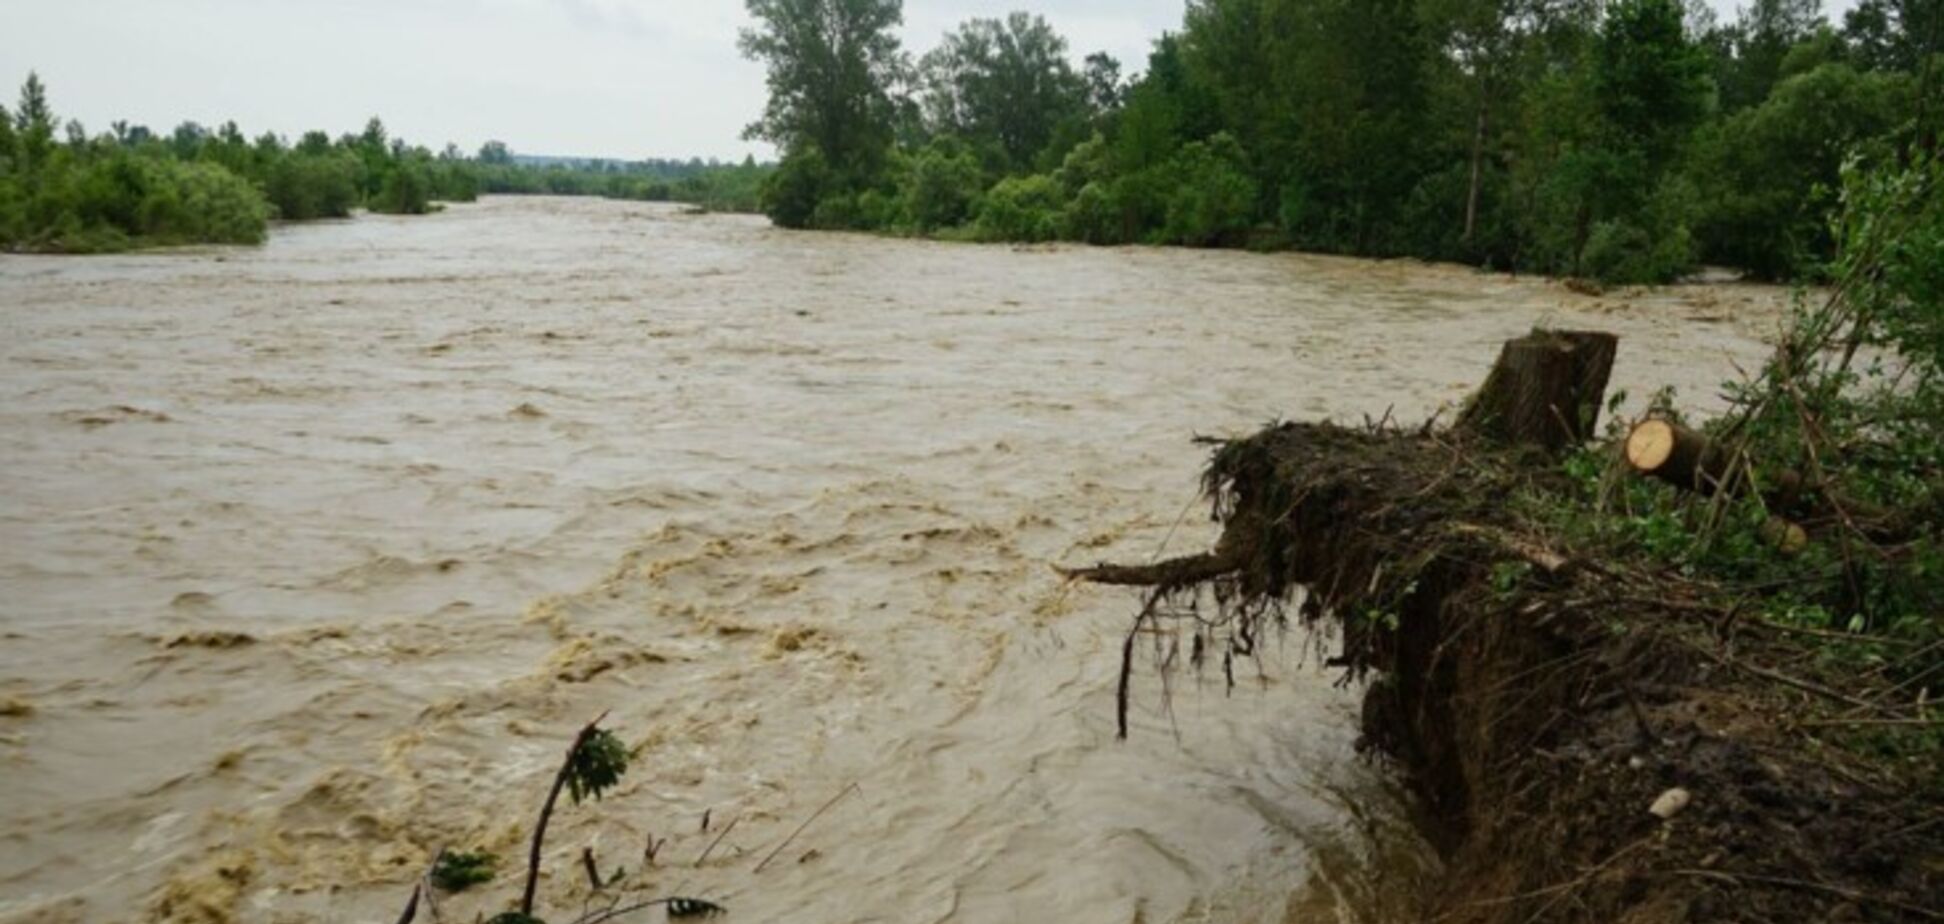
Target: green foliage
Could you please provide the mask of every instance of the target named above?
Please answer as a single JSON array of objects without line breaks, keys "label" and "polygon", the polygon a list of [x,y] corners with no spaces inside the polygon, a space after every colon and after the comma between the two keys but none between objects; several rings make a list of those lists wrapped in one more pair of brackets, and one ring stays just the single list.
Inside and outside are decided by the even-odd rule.
[{"label": "green foliage", "polygon": [[959,225],[970,217],[973,204],[984,188],[985,177],[977,159],[962,145],[949,138],[940,138],[914,156],[907,167],[901,193],[903,211],[913,227],[920,232]]},{"label": "green foliage", "polygon": [[[1034,15],[971,20],[949,34],[905,83],[896,78],[895,43],[879,34],[897,15],[882,4],[766,0],[745,50],[771,64],[772,108],[758,133],[781,142],[790,156],[829,146],[813,137],[810,99],[884,129],[851,131],[844,154],[807,162],[767,197],[780,223],[955,234],[969,215],[977,237],[1246,245],[1279,240],[1312,250],[1464,260],[1507,269],[1598,277],[1609,282],[1665,282],[1709,260],[1775,278],[1816,274],[1835,246],[1820,219],[1844,155],[1888,143],[1917,109],[1914,71],[1934,0],[1864,0],[1839,34],[1822,21],[1812,0],[1754,0],[1733,24],[1687,23],[1682,0],[1196,0],[1179,30],[1156,40],[1142,77],[1124,85],[1112,60],[1098,55],[1076,76],[1059,35]],[[856,25],[847,58],[794,31],[810,15]],[[972,192],[975,172],[983,184],[1034,173],[1050,175],[1061,190],[1058,207],[1019,184]],[[903,207],[892,212],[864,205],[867,192],[895,186]],[[806,64],[814,58],[842,71],[834,76]],[[887,184],[881,165],[903,162]]]},{"label": "green foliage", "polygon": [[428,170],[421,164],[407,161],[399,163],[384,171],[376,193],[368,199],[367,206],[373,212],[404,215],[423,215],[431,210],[432,182]]},{"label": "green foliage", "polygon": [[446,892],[461,892],[475,885],[492,881],[499,858],[494,853],[481,851],[448,852],[441,854],[430,871],[430,879],[433,885]]},{"label": "green foliage", "polygon": [[1168,200],[1165,223],[1159,237],[1164,241],[1197,246],[1213,245],[1250,227],[1259,188],[1246,171],[1246,158],[1234,138],[1222,132],[1204,142],[1193,142],[1183,147],[1168,167],[1172,190]]},{"label": "green foliage", "polygon": [[110,132],[93,138],[71,122],[64,142],[54,141],[55,116],[41,81],[30,73],[17,112],[0,111],[0,249],[75,252],[112,251],[144,246],[203,243],[250,244],[262,242],[269,217],[291,221],[347,217],[360,204],[380,213],[423,214],[437,210],[436,203],[473,201],[481,192],[531,192],[693,202],[717,210],[753,211],[769,169],[750,160],[736,166],[695,161],[628,164],[529,166],[518,163],[502,143],[488,144],[484,161],[468,159],[451,145],[439,156],[389,136],[380,120],[370,119],[363,132],[334,141],[324,132],[308,132],[292,147],[272,133],[251,140],[232,122],[211,130],[187,121],[162,138],[143,126],[115,122]]},{"label": "green foliage", "polygon": [[1123,243],[1125,233],[1122,207],[1110,183],[1090,182],[1079,190],[1068,207],[1063,222],[1063,237],[1098,245]]},{"label": "green foliage", "polygon": [[1831,253],[1834,244],[1822,215],[1832,203],[1826,192],[1836,187],[1844,154],[1892,131],[1902,108],[1902,78],[1859,71],[1843,63],[1829,63],[1783,81],[1766,101],[1704,130],[1697,140],[1690,174],[1700,199],[1694,227],[1709,261],[1744,267],[1766,278],[1783,278],[1814,270]]},{"label": "green foliage", "polygon": [[[1584,547],[1617,546],[1655,558],[1669,568],[1759,600],[1761,617],[1829,639],[1818,656],[1845,669],[1866,668],[1895,682],[1914,681],[1944,668],[1944,507],[1944,169],[1935,155],[1920,150],[1872,163],[1853,158],[1841,169],[1841,208],[1830,232],[1838,252],[1830,272],[1842,284],[1837,297],[1803,302],[1782,347],[1756,382],[1731,386],[1738,410],[1705,427],[1716,443],[1742,455],[1755,487],[1703,498],[1651,480],[1610,474],[1608,457],[1588,452],[1566,462],[1577,496],[1534,504],[1534,514]],[[1803,517],[1807,546],[1777,540],[1788,527],[1775,518]],[[1807,487],[1779,491],[1784,482]]]},{"label": "green foliage", "polygon": [[596,729],[583,740],[570,757],[566,773],[567,788],[576,805],[588,797],[599,799],[606,790],[616,785],[628,768],[630,752],[617,736],[607,729]]},{"label": "green foliage", "polygon": [[503,912],[486,920],[486,924],[547,924],[543,919],[527,914],[516,912]]},{"label": "green foliage", "polygon": [[956,135],[979,144],[992,143],[1002,152],[1005,170],[1029,169],[1060,133],[1062,126],[1082,118],[1089,108],[1088,83],[1072,69],[1066,58],[1067,44],[1042,17],[1016,11],[1003,19],[971,19],[946,36],[940,47],[925,55],[919,67],[923,110],[932,133]]},{"label": "green foliage", "polygon": [[764,186],[762,197],[762,209],[777,225],[787,228],[812,228],[820,201],[836,192],[839,186],[838,180],[818,148],[805,146],[797,149],[786,156]]},{"label": "green foliage", "polygon": [[1593,92],[1608,130],[1622,147],[1643,152],[1650,170],[1665,164],[1690,131],[1707,114],[1710,92],[1705,56],[1685,35],[1682,8],[1677,0],[1619,0],[1609,7],[1594,54]]},{"label": "green foliage", "polygon": [[342,151],[327,151],[318,153],[294,153],[281,158],[267,170],[264,192],[280,218],[293,221],[348,217],[359,201],[358,174],[360,166],[356,158]]},{"label": "green foliage", "polygon": [[978,208],[975,226],[978,237],[983,240],[1038,242],[1058,238],[1065,203],[1059,184],[1049,175],[1033,175],[1025,177],[1010,177],[1001,181],[987,193]]},{"label": "green foliage", "polygon": [[[875,180],[892,139],[892,124],[896,107],[889,91],[904,61],[894,29],[902,22],[901,0],[746,0],[747,12],[760,25],[742,32],[739,43],[744,56],[765,63],[770,96],[761,118],[747,128],[745,136],[772,141],[786,152],[785,160],[811,149],[821,152],[824,167],[838,181],[828,187],[831,194],[853,192]],[[809,217],[816,209],[803,207],[791,214]]]}]

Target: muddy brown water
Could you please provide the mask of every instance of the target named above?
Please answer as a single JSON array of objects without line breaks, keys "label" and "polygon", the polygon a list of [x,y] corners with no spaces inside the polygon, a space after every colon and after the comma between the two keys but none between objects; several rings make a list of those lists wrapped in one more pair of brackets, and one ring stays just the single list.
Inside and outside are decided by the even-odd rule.
[{"label": "muddy brown water", "polygon": [[[446,903],[454,921],[516,893],[522,837],[567,738],[602,709],[638,753],[624,785],[600,804],[564,810],[551,838],[544,891],[569,920],[588,894],[577,852],[637,871],[648,836],[668,839],[642,888],[714,898],[745,921],[1388,921],[1424,859],[1387,774],[1354,754],[1356,690],[1338,690],[1297,638],[1272,647],[1229,697],[1217,677],[1180,676],[1165,711],[1158,682],[1141,675],[1132,741],[1112,740],[1116,652],[1135,598],[1063,584],[1048,566],[1192,550],[1212,537],[1193,487],[1203,458],[1191,435],[1241,433],[1276,417],[1424,417],[1480,379],[1501,340],[1537,322],[1611,328],[1624,336],[1615,384],[1639,394],[1668,381],[1706,405],[1714,383],[1758,361],[1781,294],[1718,284],[1585,297],[1545,282],[1410,263],[1178,250],[980,247],[776,231],[760,220],[589,200],[497,199],[419,219],[374,218],[278,229],[265,247],[78,259],[0,257],[0,920],[388,921],[436,846],[489,847],[507,859],[499,887]],[[758,863],[828,799],[855,788],[759,873]],[[734,820],[705,865],[695,859]]]}]

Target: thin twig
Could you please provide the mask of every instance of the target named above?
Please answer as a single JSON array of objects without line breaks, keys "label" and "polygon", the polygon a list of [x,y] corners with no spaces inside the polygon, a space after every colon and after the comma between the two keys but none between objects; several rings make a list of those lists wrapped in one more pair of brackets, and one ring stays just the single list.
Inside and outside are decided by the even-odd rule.
[{"label": "thin twig", "polygon": [[733,829],[739,820],[739,816],[731,819],[698,857],[693,865],[699,868],[706,861],[715,848]]},{"label": "thin twig", "polygon": [[593,890],[598,891],[603,888],[603,883],[596,860],[591,847],[583,847],[580,857],[582,864]]},{"label": "thin twig", "polygon": [[1886,898],[1869,895],[1842,887],[1799,879],[1695,869],[1679,869],[1671,871],[1674,875],[1730,881],[1735,884],[1758,883],[1819,892],[1862,904],[1876,904],[1932,920],[1944,921],[1944,913]]},{"label": "thin twig", "polygon": [[759,873],[799,835],[813,822],[852,791],[860,789],[859,784],[852,782],[822,806],[801,824],[759,863],[753,872]]},{"label": "thin twig", "polygon": [[1944,717],[1931,718],[1868,718],[1807,720],[1797,723],[1803,727],[1891,726],[1902,726],[1919,727],[1944,725]]},{"label": "thin twig", "polygon": [[1702,646],[1687,642],[1683,642],[1689,647],[1721,665],[1764,679],[1851,705],[1863,710],[1877,710],[1877,705],[1815,683],[1744,663],[1718,654]]}]

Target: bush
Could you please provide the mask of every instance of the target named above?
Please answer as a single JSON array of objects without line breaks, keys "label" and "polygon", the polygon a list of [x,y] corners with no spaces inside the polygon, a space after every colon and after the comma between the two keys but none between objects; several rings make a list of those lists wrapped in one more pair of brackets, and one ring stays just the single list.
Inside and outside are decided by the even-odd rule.
[{"label": "bush", "polygon": [[811,227],[821,202],[836,185],[834,176],[822,154],[813,148],[806,147],[790,153],[780,164],[764,185],[761,197],[762,210],[778,226],[798,229]]},{"label": "bush", "polygon": [[359,165],[355,158],[340,151],[317,154],[293,153],[279,160],[270,170],[265,185],[265,193],[281,219],[292,221],[348,217],[358,198],[357,172]]},{"label": "bush", "polygon": [[1828,64],[1782,82],[1763,105],[1742,111],[1700,135],[1690,172],[1696,186],[1707,193],[1699,204],[1696,231],[1707,259],[1747,269],[1762,278],[1785,278],[1813,269],[1832,254],[1834,243],[1822,218],[1830,202],[1815,191],[1836,186],[1843,157],[1864,142],[1888,132],[1897,121],[1900,78],[1858,72],[1844,64]]},{"label": "bush", "polygon": [[440,202],[474,202],[478,196],[478,183],[476,175],[468,165],[461,161],[440,160],[430,170],[432,190],[431,197]]},{"label": "bush", "polygon": [[1090,182],[1081,188],[1067,208],[1062,225],[1063,237],[1100,245],[1124,243],[1123,210],[1111,187],[1101,182]]},{"label": "bush", "polygon": [[990,241],[1042,242],[1058,238],[1064,204],[1059,185],[1048,175],[1033,175],[1025,177],[1011,177],[1001,181],[988,192],[979,206],[975,227],[978,239]]},{"label": "bush", "polygon": [[938,139],[913,158],[905,175],[901,193],[904,214],[918,231],[927,232],[937,228],[959,225],[970,217],[973,204],[983,187],[984,176],[976,157],[962,146],[948,139]]},{"label": "bush", "polygon": [[377,193],[366,203],[369,209],[378,213],[409,215],[422,215],[431,211],[432,185],[429,173],[423,165],[408,161],[398,163],[384,174]]},{"label": "bush", "polygon": [[1215,245],[1251,227],[1259,189],[1243,167],[1243,151],[1232,137],[1223,132],[1204,142],[1186,144],[1168,166],[1174,181],[1162,235],[1167,242],[1201,246]]},{"label": "bush", "polygon": [[816,204],[808,226],[820,230],[863,230],[867,228],[857,194],[844,193],[829,196]]}]

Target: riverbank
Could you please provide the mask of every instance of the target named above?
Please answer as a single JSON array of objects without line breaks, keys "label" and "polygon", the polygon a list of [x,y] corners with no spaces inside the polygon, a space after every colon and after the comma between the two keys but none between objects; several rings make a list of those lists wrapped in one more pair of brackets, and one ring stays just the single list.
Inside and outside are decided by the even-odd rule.
[{"label": "riverbank", "polygon": [[[1941,754],[1920,682],[1937,660],[1921,639],[1793,626],[1746,588],[1667,567],[1638,545],[1561,519],[1612,518],[1567,466],[1507,446],[1466,418],[1453,428],[1284,424],[1218,447],[1204,483],[1224,532],[1210,552],[1145,567],[1104,567],[1077,573],[1092,581],[1149,588],[1123,655],[1123,683],[1153,637],[1154,663],[1164,673],[1187,664],[1228,677],[1291,619],[1338,641],[1329,663],[1367,685],[1362,722],[1365,744],[1395,759],[1409,775],[1448,864],[1426,894],[1425,919],[1457,922],[1928,921],[1944,916],[1944,817],[1936,810]],[[1799,544],[1846,541],[1819,531]]]}]

